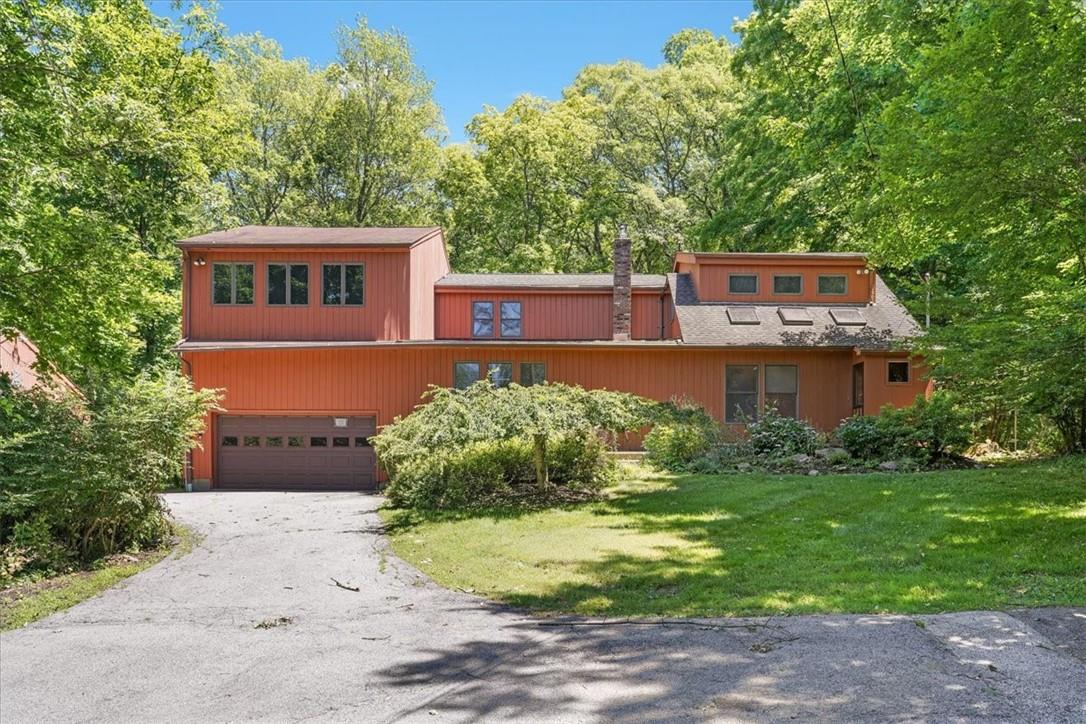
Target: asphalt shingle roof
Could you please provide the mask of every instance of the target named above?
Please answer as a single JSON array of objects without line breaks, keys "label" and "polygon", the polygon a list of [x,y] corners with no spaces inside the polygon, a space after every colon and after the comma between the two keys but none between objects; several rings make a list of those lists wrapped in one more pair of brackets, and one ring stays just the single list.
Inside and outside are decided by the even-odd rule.
[{"label": "asphalt shingle roof", "polygon": [[[549,273],[527,274],[500,273],[486,274],[465,274],[456,273],[447,275],[436,283],[436,287],[486,287],[558,289],[612,289],[613,274],[565,274]],[[665,275],[632,274],[632,285],[633,289],[663,289],[666,282]]]},{"label": "asphalt shingle roof", "polygon": [[252,247],[271,246],[409,246],[441,232],[440,227],[322,227],[264,226],[249,225],[226,230],[216,231],[178,241],[177,246],[184,248]]},{"label": "asphalt shingle roof", "polygon": [[[887,349],[896,341],[921,335],[921,329],[882,279],[876,277],[876,304],[804,304],[813,321],[808,325],[785,324],[777,310],[781,307],[797,307],[797,304],[700,302],[688,274],[668,274],[683,342],[691,344],[744,347],[858,347],[862,349]],[[836,323],[831,315],[831,309],[858,309],[867,323],[862,326],[843,326]],[[727,311],[738,307],[754,308],[759,324],[732,324]]]}]

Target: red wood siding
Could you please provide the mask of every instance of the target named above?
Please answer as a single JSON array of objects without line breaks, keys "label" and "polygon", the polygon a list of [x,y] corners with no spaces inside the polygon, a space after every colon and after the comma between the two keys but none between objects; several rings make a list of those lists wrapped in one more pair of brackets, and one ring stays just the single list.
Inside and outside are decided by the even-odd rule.
[{"label": "red wood siding", "polygon": [[[186,265],[191,279],[191,292],[188,299],[187,337],[194,340],[394,340],[410,338],[411,295],[409,287],[410,253],[405,249],[401,251],[303,250],[190,252],[189,257],[206,259],[206,266]],[[321,304],[321,264],[339,262],[365,263],[365,302],[363,306],[327,306]],[[250,262],[254,264],[255,290],[254,304],[245,306],[213,305],[211,299],[211,276],[214,262]],[[302,306],[268,306],[267,301],[267,263],[309,263],[309,304]]]},{"label": "red wood siding", "polygon": [[928,371],[922,360],[914,357],[910,363],[909,383],[888,383],[888,362],[893,361],[910,361],[906,354],[889,354],[865,353],[855,358],[854,362],[864,362],[864,414],[877,415],[883,406],[889,404],[895,407],[905,407],[911,405],[919,394],[930,394],[934,387],[926,378]]},{"label": "red wood siding", "polygon": [[[699,264],[697,287],[701,301],[758,302],[771,302],[783,304],[819,303],[823,304],[844,303],[867,303],[870,297],[875,274],[856,274],[865,268],[862,263],[847,265],[827,265],[813,266],[806,264]],[[758,278],[758,292],[754,294],[729,294],[728,289],[728,277],[734,274],[755,274]],[[843,275],[846,279],[846,295],[821,295],[817,293],[817,277],[821,275]],[[773,278],[777,275],[800,275],[802,279],[802,294],[773,294]]]},{"label": "red wood siding", "polygon": [[438,235],[411,249],[410,256],[410,339],[433,339],[435,332],[435,302],[434,283],[450,271],[444,248],[442,235]]},{"label": "red wood siding", "polygon": [[[606,340],[612,338],[612,316],[613,296],[611,291],[574,292],[561,290],[537,291],[482,289],[458,290],[436,292],[435,339],[472,339],[472,301],[489,301],[494,303],[495,331],[499,329],[497,318],[501,301],[519,301],[522,305],[523,340]],[[634,291],[632,308],[632,334],[635,339],[660,339],[659,291],[649,293]]]},{"label": "red wood siding", "polygon": [[[793,364],[799,367],[799,415],[822,429],[832,429],[851,412],[851,353],[845,351],[649,349],[604,349],[530,348],[512,345],[505,347],[431,347],[282,350],[235,350],[227,352],[187,353],[196,386],[224,389],[223,407],[232,415],[329,414],[376,415],[379,427],[412,410],[429,384],[451,386],[454,361],[498,362],[514,362],[514,380],[519,380],[519,362],[544,362],[549,380],[626,391],[662,400],[684,395],[701,403],[720,420],[724,405],[724,373],[726,364]],[[212,477],[210,437],[194,455],[194,478],[205,479]]]}]

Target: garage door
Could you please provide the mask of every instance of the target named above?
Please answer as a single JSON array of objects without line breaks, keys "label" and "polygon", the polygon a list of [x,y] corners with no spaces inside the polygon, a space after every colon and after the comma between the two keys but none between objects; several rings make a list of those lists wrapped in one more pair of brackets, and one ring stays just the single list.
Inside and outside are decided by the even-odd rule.
[{"label": "garage door", "polygon": [[289,416],[220,416],[217,424],[218,462],[215,486],[222,488],[272,490],[349,490],[372,489],[376,484],[376,460],[368,438],[376,433],[375,417]]}]

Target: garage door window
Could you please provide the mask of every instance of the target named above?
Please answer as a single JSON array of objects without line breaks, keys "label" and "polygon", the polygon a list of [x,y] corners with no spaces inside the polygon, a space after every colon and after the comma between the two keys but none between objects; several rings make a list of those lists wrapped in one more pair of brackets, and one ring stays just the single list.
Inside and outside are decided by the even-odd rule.
[{"label": "garage door window", "polygon": [[327,447],[328,445],[327,437],[310,437],[310,447]]},{"label": "garage door window", "polygon": [[364,448],[371,447],[370,442],[368,437],[361,437],[355,437],[355,447],[362,447]]},{"label": "garage door window", "polygon": [[260,447],[260,436],[244,436],[244,447]]},{"label": "garage door window", "polygon": [[283,438],[279,436],[274,437],[267,437],[265,440],[265,447],[283,447]]},{"label": "garage door window", "polygon": [[332,444],[333,447],[349,447],[350,439],[347,437],[333,437]]},{"label": "garage door window", "polygon": [[235,436],[224,436],[222,439],[222,447],[238,447],[238,438]]},{"label": "garage door window", "polygon": [[304,437],[300,436],[289,436],[288,439],[288,447],[304,447],[305,443],[304,441]]}]

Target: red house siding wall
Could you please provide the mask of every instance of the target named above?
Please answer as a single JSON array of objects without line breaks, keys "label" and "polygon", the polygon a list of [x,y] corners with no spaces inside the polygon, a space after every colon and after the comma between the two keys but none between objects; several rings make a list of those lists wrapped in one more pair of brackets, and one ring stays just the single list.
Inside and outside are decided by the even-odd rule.
[{"label": "red house siding wall", "polygon": [[[799,265],[765,264],[704,264],[700,265],[697,285],[699,297],[702,301],[755,302],[770,302],[782,304],[824,303],[867,303],[871,297],[874,274],[857,274],[857,270],[864,270],[865,264],[812,266],[808,264]],[[758,276],[758,294],[731,294],[728,290],[728,277],[734,274],[754,274]],[[846,295],[821,295],[817,293],[817,279],[818,275],[842,275],[846,277]],[[773,276],[778,275],[797,275],[803,277],[802,293],[798,295],[773,294]]]},{"label": "red house siding wall", "polygon": [[[914,357],[911,362],[906,354],[878,353],[864,353],[853,360],[864,363],[864,415],[876,415],[887,403],[896,407],[907,407],[913,403],[917,395],[922,394],[930,395],[934,387],[926,378],[928,372],[927,368],[920,359]],[[910,361],[909,383],[889,383],[888,378],[888,365],[889,361]]]},{"label": "red house siding wall", "polygon": [[410,297],[411,301],[410,320],[410,339],[433,339],[435,331],[435,302],[434,283],[450,272],[441,236],[436,236],[410,250]]},{"label": "red house siding wall", "polygon": [[[187,316],[187,338],[195,340],[397,340],[410,338],[411,292],[409,285],[410,255],[407,250],[391,251],[327,250],[302,250],[253,251],[243,250],[192,251],[188,256],[204,258],[207,263],[202,266],[185,265],[190,279]],[[365,294],[363,307],[338,307],[321,305],[321,264],[338,262],[365,263]],[[212,270],[214,262],[249,262],[254,264],[254,304],[241,306],[213,305],[211,287]],[[309,304],[302,306],[268,306],[267,301],[267,263],[309,263]]]},{"label": "red house siding wall", "polygon": [[[523,340],[606,340],[612,338],[612,291],[568,291],[564,290],[536,291],[486,289],[458,290],[439,290],[436,294],[435,339],[463,340],[472,339],[472,302],[477,301],[493,301],[496,316],[503,301],[520,301],[522,308]],[[634,291],[632,303],[632,334],[634,339],[660,339],[660,291],[649,292]],[[495,333],[500,328],[495,320]]]},{"label": "red house siding wall", "polygon": [[[719,420],[724,410],[724,377],[726,364],[796,364],[799,369],[799,415],[821,429],[832,429],[851,412],[851,369],[854,355],[847,351],[653,349],[529,347],[511,345],[478,347],[434,347],[262,350],[186,353],[196,386],[224,389],[223,407],[231,414],[375,414],[379,425],[387,424],[396,416],[410,413],[429,384],[451,386],[454,361],[500,362],[514,362],[514,379],[519,379],[519,362],[544,362],[549,380],[630,392],[661,400],[684,395],[704,405]],[[211,479],[213,427],[194,456],[194,478]],[[916,376],[911,396],[925,388]]]}]

